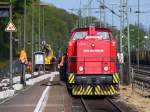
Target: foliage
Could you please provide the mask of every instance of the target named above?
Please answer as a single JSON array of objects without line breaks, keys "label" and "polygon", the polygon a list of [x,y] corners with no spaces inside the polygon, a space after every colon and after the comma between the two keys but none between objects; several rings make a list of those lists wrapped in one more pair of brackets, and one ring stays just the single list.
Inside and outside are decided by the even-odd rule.
[{"label": "foliage", "polygon": [[[144,38],[145,34],[144,28],[140,26],[139,28],[137,25],[134,25],[130,24],[130,44],[132,49],[134,49],[138,48],[138,40],[139,42],[139,48],[143,48],[144,44],[143,46],[144,42]],[[126,27],[123,32],[124,32],[125,38],[123,38],[124,43],[127,48],[127,27]],[[138,32],[139,30],[139,34]]]},{"label": "foliage", "polygon": [[[34,16],[35,14],[34,23],[34,29],[35,33],[34,34],[34,51],[38,50],[38,44],[39,33],[41,40],[44,40],[44,37],[47,43],[51,44],[52,47],[55,51],[57,56],[61,54],[66,50],[66,46],[69,38],[68,37],[69,33],[74,26],[75,26],[77,22],[76,21],[79,17],[75,15],[71,14],[66,11],[62,9],[59,9],[52,5],[45,6],[41,6],[39,10],[39,5],[34,5],[35,9]],[[17,55],[20,50],[23,49],[23,39],[24,15],[24,4],[23,0],[12,0],[13,12],[13,21],[17,29],[17,33],[13,33],[13,53],[15,58],[17,58]],[[9,33],[6,33],[4,30],[9,20],[8,18],[0,18],[0,46],[0,61],[9,59]],[[27,17],[26,28],[27,26],[26,33],[26,47],[27,53],[31,58],[31,51],[32,31],[32,6],[32,2],[31,0],[27,0]],[[137,48],[138,39],[138,26],[136,25],[130,25],[130,37],[131,45]],[[144,30],[141,26],[139,29],[139,37],[140,47],[143,46],[143,39],[145,34]],[[112,28],[113,32],[115,32],[115,36],[118,35],[116,39],[118,39],[118,44],[119,42],[119,31],[114,28]],[[127,43],[127,38],[122,38],[125,46],[126,49]],[[87,17],[83,19],[85,19],[89,20],[90,18],[94,21],[96,21],[96,18],[92,17]],[[127,37],[127,28],[125,28],[123,32],[125,35]],[[43,10],[44,12],[44,28],[43,25]],[[39,32],[39,19],[41,20],[40,23],[40,29],[41,31]],[[39,0],[35,0],[35,3],[39,4]],[[20,40],[18,41],[20,42],[15,42],[15,38]],[[10,0],[1,0],[2,3],[2,1],[6,2]],[[99,25],[99,21],[95,24]],[[43,30],[44,29],[45,34],[44,36]],[[40,10],[40,19],[39,16],[39,12]]]},{"label": "foliage", "polygon": [[[66,48],[64,47],[67,45],[69,32],[74,26],[75,21],[77,18],[77,16],[70,14],[64,10],[63,9],[59,9],[51,5],[43,7],[42,5],[40,9],[40,10],[38,5],[34,5],[35,9],[34,16],[35,14],[34,23],[35,21],[34,28],[34,32],[35,30],[34,37],[34,43],[35,41],[34,48],[35,48],[34,51],[38,50],[38,46],[39,28],[39,11],[41,12],[40,19],[41,19],[40,26],[41,31],[40,34],[41,39],[43,39],[43,30],[42,32],[43,26],[42,15],[44,9],[44,28],[45,36],[44,36],[47,43],[51,44],[52,48],[55,50],[57,55],[62,53]],[[13,59],[19,57],[17,56],[20,50],[23,49],[23,41],[24,15],[24,4],[23,0],[12,0],[13,17],[13,21],[17,29],[17,33],[13,33]],[[0,18],[0,29],[3,29],[1,30],[0,31],[0,61],[8,60],[9,58],[9,33],[6,33],[4,30],[6,26],[9,21],[9,18]],[[31,0],[27,0],[27,17],[26,28],[27,26],[26,33],[26,49],[29,57],[30,55],[31,57],[31,50],[32,30],[32,2]],[[1,0],[1,2],[9,2],[9,0]],[[39,0],[34,0],[36,4],[40,3],[39,2]],[[14,40],[19,39],[19,42],[18,42]],[[30,40],[30,44],[28,43]]]}]

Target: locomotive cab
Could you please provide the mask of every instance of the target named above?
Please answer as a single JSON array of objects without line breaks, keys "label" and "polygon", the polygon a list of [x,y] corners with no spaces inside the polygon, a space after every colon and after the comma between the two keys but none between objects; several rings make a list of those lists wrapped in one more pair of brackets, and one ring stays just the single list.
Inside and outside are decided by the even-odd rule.
[{"label": "locomotive cab", "polygon": [[67,76],[68,80],[68,84],[72,91],[73,96],[74,95],[111,95],[116,93],[118,82],[119,84],[119,75],[117,74],[116,59],[116,43],[111,31],[111,30],[104,28],[98,28],[94,26],[89,26],[91,27],[84,28],[80,28],[73,30],[72,35],[68,44],[68,55],[67,53],[68,59],[68,65],[67,69],[68,71]]}]

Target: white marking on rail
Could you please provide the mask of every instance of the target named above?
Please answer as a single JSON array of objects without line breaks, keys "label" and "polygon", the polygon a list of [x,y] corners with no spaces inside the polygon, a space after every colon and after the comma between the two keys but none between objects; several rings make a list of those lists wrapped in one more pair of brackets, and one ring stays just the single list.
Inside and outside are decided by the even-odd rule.
[{"label": "white marking on rail", "polygon": [[[47,86],[43,92],[41,97],[38,102],[34,111],[35,112],[43,112],[44,109],[48,100],[48,95],[50,88],[50,86]],[[52,81],[55,75],[53,76],[51,76],[50,81]]]}]

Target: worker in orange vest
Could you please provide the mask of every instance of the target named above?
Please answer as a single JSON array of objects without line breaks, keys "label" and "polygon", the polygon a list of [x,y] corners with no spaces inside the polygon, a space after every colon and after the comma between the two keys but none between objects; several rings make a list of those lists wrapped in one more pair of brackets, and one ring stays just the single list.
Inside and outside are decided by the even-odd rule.
[{"label": "worker in orange vest", "polygon": [[32,62],[29,58],[28,63],[28,64],[27,68],[29,73],[32,73]]},{"label": "worker in orange vest", "polygon": [[67,63],[67,56],[65,52],[61,57],[60,63],[58,65],[59,70],[60,78],[62,81],[66,81],[66,74],[67,70],[66,72],[67,66],[65,65],[67,65],[66,61]]},{"label": "worker in orange vest", "polygon": [[62,55],[61,58],[59,65],[58,63],[58,68],[62,67],[64,65],[65,55]]},{"label": "worker in orange vest", "polygon": [[21,84],[26,85],[26,84],[24,80],[25,78],[25,74],[24,76],[25,72],[24,74],[25,68],[24,67],[26,63],[27,65],[27,55],[25,51],[26,50],[21,50],[19,60],[21,61],[22,69],[22,73],[20,81]]},{"label": "worker in orange vest", "polygon": [[27,61],[27,55],[25,51],[23,50],[21,50],[19,59],[21,62],[22,63],[26,63]]}]

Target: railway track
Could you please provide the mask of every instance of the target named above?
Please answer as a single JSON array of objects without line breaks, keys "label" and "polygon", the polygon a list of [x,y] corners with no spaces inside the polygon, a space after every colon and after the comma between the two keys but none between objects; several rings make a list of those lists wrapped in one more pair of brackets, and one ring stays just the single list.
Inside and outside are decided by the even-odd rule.
[{"label": "railway track", "polygon": [[147,69],[150,67],[144,67],[144,65],[142,69],[141,67],[139,70],[137,68],[133,68],[132,75],[132,82],[133,86],[136,90],[137,92],[145,96],[149,96],[150,94],[149,95],[150,89],[150,69]]},{"label": "railway track", "polygon": [[150,85],[150,71],[140,70],[134,70],[135,76],[134,74],[134,79],[137,80],[142,81],[146,83],[149,83]]},{"label": "railway track", "polygon": [[[144,70],[149,71],[150,70],[150,66],[148,66],[140,65],[139,68],[140,70]],[[137,66],[135,65],[131,65],[131,67],[134,67],[132,68],[137,69]]]},{"label": "railway track", "polygon": [[133,71],[132,76],[133,80],[137,80],[142,81],[146,83],[149,83],[150,85],[150,67],[144,66],[140,66],[138,70],[136,66],[131,66],[133,67],[132,71],[133,69],[132,73]]},{"label": "railway track", "polygon": [[117,106],[110,98],[106,97],[104,98],[93,98],[95,99],[91,98],[93,99],[89,98],[81,98],[81,102],[85,111],[86,112],[125,112]]}]

